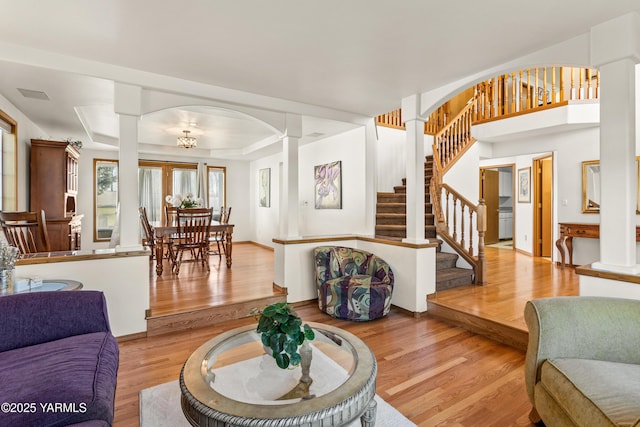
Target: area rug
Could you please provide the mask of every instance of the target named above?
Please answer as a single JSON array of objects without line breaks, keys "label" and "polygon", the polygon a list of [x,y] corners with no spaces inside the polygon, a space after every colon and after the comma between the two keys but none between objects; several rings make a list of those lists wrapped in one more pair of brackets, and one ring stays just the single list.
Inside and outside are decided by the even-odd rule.
[{"label": "area rug", "polygon": [[[180,403],[180,390],[178,380],[142,390],[140,393],[140,427],[190,427],[183,414]],[[376,427],[407,427],[415,425],[394,408],[377,395],[375,396],[377,407]],[[359,419],[347,425],[349,427],[358,427],[361,425]]]}]

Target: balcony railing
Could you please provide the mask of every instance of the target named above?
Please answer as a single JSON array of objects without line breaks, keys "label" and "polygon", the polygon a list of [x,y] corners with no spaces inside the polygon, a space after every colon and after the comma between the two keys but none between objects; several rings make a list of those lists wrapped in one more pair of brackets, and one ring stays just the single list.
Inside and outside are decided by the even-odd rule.
[{"label": "balcony railing", "polygon": [[498,76],[479,84],[475,86],[473,124],[477,124],[493,120],[500,119],[560,106],[567,105],[570,101],[587,100],[595,100],[599,98],[599,72],[589,69],[565,67],[545,67],[524,70]]},{"label": "balcony railing", "polygon": [[[599,73],[595,70],[585,68],[563,67],[542,67],[523,70],[498,76],[478,84],[474,88],[472,124],[476,124],[565,105],[571,101],[594,100],[599,99]],[[425,124],[425,134],[435,135],[448,125],[453,115],[458,115],[460,111],[450,111],[450,102],[446,102],[430,115]],[[397,110],[376,117],[376,124],[381,126],[404,129],[401,109]],[[460,105],[465,105],[464,101],[456,103]]]}]

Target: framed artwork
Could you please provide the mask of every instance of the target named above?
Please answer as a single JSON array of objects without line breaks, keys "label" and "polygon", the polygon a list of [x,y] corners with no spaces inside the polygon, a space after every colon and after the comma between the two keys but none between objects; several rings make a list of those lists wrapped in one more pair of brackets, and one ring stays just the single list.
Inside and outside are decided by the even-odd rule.
[{"label": "framed artwork", "polygon": [[259,169],[259,207],[270,207],[270,168]]},{"label": "framed artwork", "polygon": [[334,162],[320,165],[314,167],[315,187],[315,209],[342,209],[341,180],[341,161]]},{"label": "framed artwork", "polygon": [[518,170],[518,203],[531,203],[531,168],[527,167]]}]

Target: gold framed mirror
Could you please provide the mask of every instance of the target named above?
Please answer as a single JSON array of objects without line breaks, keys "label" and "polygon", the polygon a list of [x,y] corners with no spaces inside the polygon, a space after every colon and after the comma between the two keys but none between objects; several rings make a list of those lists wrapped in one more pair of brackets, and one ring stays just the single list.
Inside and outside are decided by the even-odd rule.
[{"label": "gold framed mirror", "polygon": [[595,160],[591,161],[586,161],[582,162],[582,213],[599,213],[599,208],[601,200],[600,187],[600,169],[599,160]]}]

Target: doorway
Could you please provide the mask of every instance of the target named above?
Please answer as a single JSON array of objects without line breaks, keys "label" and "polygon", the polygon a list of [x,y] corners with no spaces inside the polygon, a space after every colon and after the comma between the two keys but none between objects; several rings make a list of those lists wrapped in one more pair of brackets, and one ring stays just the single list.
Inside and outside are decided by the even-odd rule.
[{"label": "doorway", "polygon": [[553,155],[546,155],[533,160],[533,200],[534,204],[533,215],[534,222],[533,227],[534,242],[533,249],[533,253],[534,257],[542,257],[549,258],[552,256],[553,244]]},{"label": "doorway", "polygon": [[514,196],[513,189],[514,169],[515,165],[504,165],[502,166],[493,166],[480,169],[480,197],[485,200],[486,208],[486,222],[487,226],[485,234],[485,244],[488,245],[498,244],[502,246],[513,248],[513,216],[514,212],[513,205]]}]

